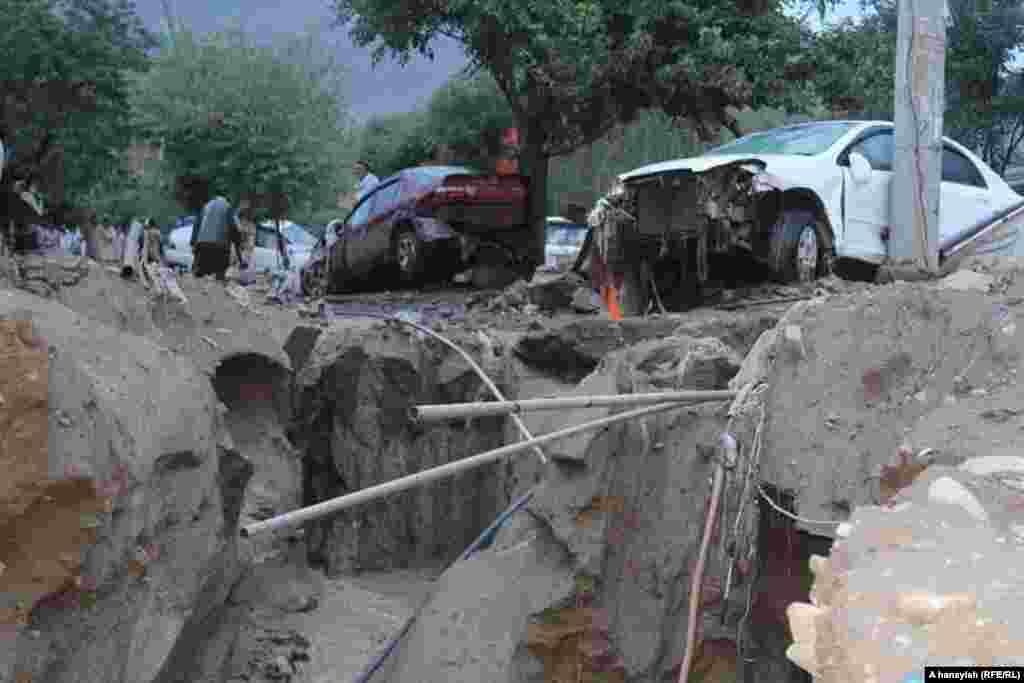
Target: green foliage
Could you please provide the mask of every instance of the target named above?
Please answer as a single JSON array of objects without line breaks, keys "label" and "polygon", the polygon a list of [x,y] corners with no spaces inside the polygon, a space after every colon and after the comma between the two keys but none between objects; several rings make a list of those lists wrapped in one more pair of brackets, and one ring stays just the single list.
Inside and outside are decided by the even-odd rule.
[{"label": "green foliage", "polygon": [[491,159],[500,151],[502,131],[515,125],[515,118],[506,99],[493,78],[487,72],[481,72],[472,77],[460,76],[452,79],[432,95],[427,108],[427,134],[432,142],[446,146],[458,163],[479,167],[489,167]]},{"label": "green foliage", "polygon": [[139,124],[151,140],[163,140],[168,173],[181,185],[190,183],[202,189],[183,199],[192,212],[211,195],[222,194],[234,200],[248,196],[264,208],[264,215],[277,216],[334,204],[345,165],[352,159],[345,129],[345,104],[342,97],[341,68],[319,49],[314,36],[301,37],[277,48],[258,46],[240,29],[233,29],[201,38],[186,30],[177,31],[155,59],[152,70],[137,82],[135,103]]},{"label": "green foliage", "polygon": [[439,148],[444,147],[455,163],[480,168],[490,168],[494,157],[500,149],[501,135],[504,129],[515,126],[515,119],[506,99],[488,73],[478,73],[472,76],[458,75],[433,93],[426,107],[417,111],[378,116],[369,120],[361,131],[362,144],[359,157],[370,161],[376,174],[382,178],[397,171],[436,157]]},{"label": "green foliage", "polygon": [[[1024,137],[1024,89],[1021,77],[1009,68],[1014,54],[1024,46],[1020,5],[1016,0],[949,0],[950,21],[947,27],[945,133],[973,149],[998,172],[1004,171]],[[894,104],[894,76],[897,35],[897,12],[894,0],[871,0],[867,3],[868,15],[859,21],[847,21],[820,34],[813,51],[816,68],[814,79],[816,91],[825,102],[836,109],[857,112],[880,118],[891,118]]]},{"label": "green foliage", "polygon": [[[430,158],[434,144],[429,131],[425,112],[416,111],[374,116],[362,128],[360,132],[361,141],[359,158],[369,161],[375,175],[382,179],[404,168],[417,165],[426,159]],[[354,187],[354,176],[349,183],[349,187]]]},{"label": "green foliage", "polygon": [[0,107],[0,135],[12,149],[14,159],[2,177],[5,186],[18,181],[39,187],[59,221],[61,212],[84,199],[94,184],[117,165],[120,152],[130,143],[132,130],[128,104],[130,93],[128,78],[146,70],[148,63],[145,51],[155,44],[152,36],[144,30],[132,3],[122,0],[0,0],[0,62],[3,66],[2,84],[4,100]]},{"label": "green foliage", "polygon": [[[621,129],[570,155],[554,159],[551,166],[547,212],[550,216],[563,213],[567,203],[578,203],[588,208],[609,189],[616,176],[646,164],[699,155],[718,142],[701,142],[691,129],[680,125],[662,112],[646,111],[641,114],[637,120]],[[738,111],[736,115],[742,130],[751,132],[778,127],[787,122],[783,111],[772,109]],[[735,136],[723,129],[720,142],[727,142]]]},{"label": "green foliage", "polygon": [[848,19],[818,34],[813,50],[815,66],[814,83],[817,93],[828,107],[835,111],[873,112],[880,118],[891,118],[894,104],[895,34],[891,32],[879,21],[856,21]]},{"label": "green foliage", "polygon": [[125,162],[121,163],[108,175],[95,184],[85,199],[85,203],[96,211],[100,224],[121,223],[152,216],[161,226],[170,223],[188,210],[174,199],[174,179],[168,175],[165,168],[157,164],[148,164],[141,176],[133,175]]}]

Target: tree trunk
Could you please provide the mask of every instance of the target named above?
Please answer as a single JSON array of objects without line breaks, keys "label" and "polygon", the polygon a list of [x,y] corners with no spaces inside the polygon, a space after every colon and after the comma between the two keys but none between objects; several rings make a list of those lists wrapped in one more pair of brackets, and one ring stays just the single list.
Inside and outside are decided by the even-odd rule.
[{"label": "tree trunk", "polygon": [[549,158],[543,149],[545,141],[542,134],[534,129],[527,128],[526,138],[522,150],[522,156],[526,172],[529,176],[528,189],[528,223],[531,227],[531,243],[522,253],[532,269],[544,264],[545,252],[545,230],[547,206],[547,183],[549,168]]}]

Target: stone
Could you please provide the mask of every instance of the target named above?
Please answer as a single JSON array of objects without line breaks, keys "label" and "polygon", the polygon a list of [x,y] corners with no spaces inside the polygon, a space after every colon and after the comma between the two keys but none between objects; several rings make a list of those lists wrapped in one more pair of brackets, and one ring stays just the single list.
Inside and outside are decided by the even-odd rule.
[{"label": "stone", "polygon": [[951,477],[942,477],[932,482],[928,490],[928,497],[930,501],[944,503],[960,507],[978,521],[988,521],[989,516],[977,498],[964,486]]},{"label": "stone", "polygon": [[989,475],[999,473],[1011,473],[1024,474],[1024,457],[1012,456],[984,456],[969,459],[960,465],[959,469],[975,475]]},{"label": "stone", "polygon": [[989,292],[995,281],[994,277],[971,270],[958,270],[939,281],[937,287],[940,289],[959,291]]}]

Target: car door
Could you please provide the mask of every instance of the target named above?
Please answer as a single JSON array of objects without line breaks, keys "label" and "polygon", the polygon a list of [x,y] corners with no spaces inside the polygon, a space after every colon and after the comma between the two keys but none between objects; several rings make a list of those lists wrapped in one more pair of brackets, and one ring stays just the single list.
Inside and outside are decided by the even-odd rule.
[{"label": "car door", "polygon": [[370,212],[378,192],[374,190],[369,193],[360,201],[346,220],[343,226],[332,254],[331,266],[332,272],[344,272],[344,277],[361,276],[368,272],[370,265],[366,260],[367,252],[363,243],[367,234]]},{"label": "car door", "polygon": [[384,183],[378,191],[376,200],[370,211],[368,231],[365,246],[367,253],[367,258],[373,266],[379,266],[390,262],[392,255],[392,220],[398,207],[401,190],[399,179]]},{"label": "car door", "polygon": [[992,214],[997,207],[993,206],[990,191],[982,174],[970,159],[947,143],[943,149],[940,200],[940,242],[972,226]]},{"label": "car door", "polygon": [[[844,220],[842,239],[845,252],[862,257],[884,258],[886,251],[882,238],[883,230],[890,225],[890,201],[894,150],[893,129],[886,128],[871,131],[848,147],[840,157],[839,162],[844,174],[843,220]],[[855,183],[850,172],[849,156],[855,152],[866,158],[872,169],[869,180],[861,184]]]}]

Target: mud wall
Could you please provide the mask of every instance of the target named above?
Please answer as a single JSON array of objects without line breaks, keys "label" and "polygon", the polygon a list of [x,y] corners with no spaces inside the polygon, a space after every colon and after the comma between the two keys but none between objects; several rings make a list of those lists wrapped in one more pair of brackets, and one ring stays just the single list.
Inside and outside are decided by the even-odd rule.
[{"label": "mud wall", "polygon": [[[302,418],[292,429],[303,456],[305,506],[494,448],[506,444],[506,422],[499,417],[418,428],[408,422],[408,408],[413,404],[472,401],[488,395],[481,382],[461,358],[430,340],[421,339],[400,328],[370,323],[347,322],[325,329],[297,378],[298,415]],[[512,465],[502,463],[479,469],[314,522],[305,528],[311,561],[333,573],[354,569],[377,569],[452,560],[509,504]],[[477,354],[497,383],[505,384],[504,358],[484,351],[478,339],[456,336],[457,343]]]},{"label": "mud wall", "polygon": [[[48,448],[4,448],[3,456],[15,486],[5,493],[0,576],[4,638],[0,646],[0,669],[6,680],[133,683],[163,680],[176,668],[175,645],[222,602],[241,571],[236,541],[241,495],[251,473],[248,463],[229,446],[210,382],[187,360],[149,341],[98,324],[58,304],[15,291],[4,291],[0,301],[0,319],[31,320],[31,343],[26,345],[27,332],[5,337],[7,352],[22,356],[22,363],[7,367],[48,374],[46,395],[13,400],[24,409],[16,433],[46,433]],[[12,395],[30,386],[4,385]]]},{"label": "mud wall", "polygon": [[[657,681],[679,676],[689,588],[699,545],[719,436],[728,423],[727,404],[691,408],[628,423],[561,442],[548,452],[554,459],[532,501],[500,531],[493,548],[455,566],[442,577],[436,594],[380,678],[384,681],[609,681]],[[641,344],[611,355],[571,393],[584,395],[723,386],[738,368],[739,355],[715,339],[671,337]],[[713,553],[703,587],[699,666],[708,671],[726,659],[720,650],[733,652],[751,569],[736,575],[739,588],[726,600],[721,585],[714,583],[734,558]],[[715,532],[716,548],[732,543],[744,553],[756,535],[756,516],[749,506],[741,511],[743,471],[737,469],[726,488],[723,522]],[[534,418],[530,426],[540,432],[609,415],[608,409],[581,409]]]}]

